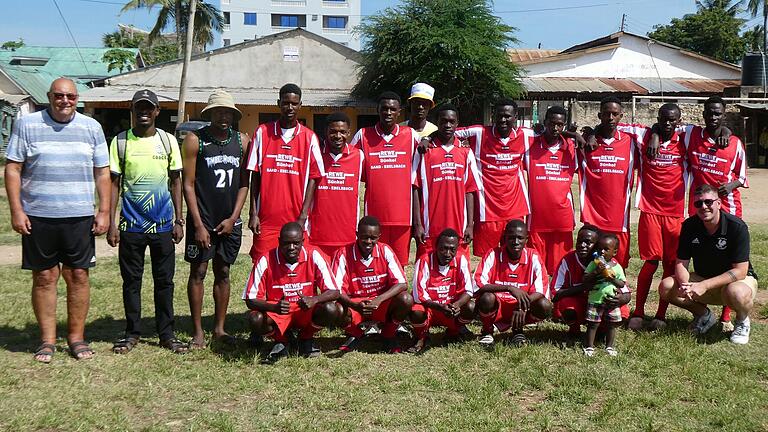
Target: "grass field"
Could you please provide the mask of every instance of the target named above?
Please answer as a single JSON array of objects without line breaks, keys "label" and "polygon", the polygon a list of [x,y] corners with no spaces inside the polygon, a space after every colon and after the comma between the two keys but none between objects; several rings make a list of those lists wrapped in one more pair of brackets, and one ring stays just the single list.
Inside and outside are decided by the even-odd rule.
[{"label": "grass field", "polygon": [[[387,430],[644,431],[713,430],[768,431],[768,327],[764,323],[768,309],[756,310],[751,343],[744,347],[733,346],[716,328],[700,341],[686,334],[687,317],[672,308],[669,329],[659,334],[619,332],[619,358],[583,358],[579,346],[566,347],[562,325],[547,323],[530,330],[532,345],[518,349],[499,343],[493,352],[484,351],[474,342],[434,348],[419,356],[378,354],[376,340],[364,345],[363,351],[339,359],[328,356],[313,360],[291,357],[271,366],[259,365],[261,354],[243,344],[233,349],[209,349],[178,357],[160,348],[151,336],[126,356],[110,354],[111,343],[122,331],[124,324],[117,262],[104,260],[92,272],[92,303],[87,334],[98,354],[93,360],[78,362],[59,351],[50,365],[34,364],[30,351],[37,345],[38,331],[29,301],[30,275],[14,266],[0,266],[0,299],[0,362],[6,366],[0,377],[0,430],[286,430]],[[228,329],[245,338],[242,301],[238,299],[248,268],[244,255],[232,271],[234,284]],[[176,308],[178,336],[189,339],[190,326],[185,290],[186,264],[178,260]],[[755,264],[765,272],[768,255],[768,228],[753,229]],[[150,276],[145,274],[144,330],[151,335],[154,329]],[[343,340],[340,331],[323,331],[320,342],[323,351],[331,353]],[[65,300],[59,302],[60,336],[65,334]],[[211,328],[212,301],[206,298],[206,325]],[[57,347],[63,351],[66,340],[60,339]]]}]

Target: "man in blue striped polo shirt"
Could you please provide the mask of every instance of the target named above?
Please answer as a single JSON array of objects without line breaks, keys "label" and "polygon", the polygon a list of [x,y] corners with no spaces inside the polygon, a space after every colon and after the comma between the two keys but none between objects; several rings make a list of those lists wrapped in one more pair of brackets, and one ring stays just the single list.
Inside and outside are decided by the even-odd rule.
[{"label": "man in blue striped polo shirt", "polygon": [[[11,213],[13,229],[22,235],[22,268],[33,271],[32,301],[34,310],[41,332],[42,343],[34,355],[35,360],[49,364],[55,351],[56,329],[57,280],[62,275],[67,284],[68,344],[71,355],[79,360],[90,358],[95,354],[85,340],[84,329],[89,306],[89,268],[95,265],[95,236],[105,233],[109,225],[110,182],[109,161],[106,141],[101,126],[95,120],[76,112],[78,95],[75,83],[68,78],[59,78],[51,84],[48,96],[50,106],[45,110],[22,117],[15,125],[8,145],[5,182]],[[99,209],[94,217],[94,182],[99,196]]]}]

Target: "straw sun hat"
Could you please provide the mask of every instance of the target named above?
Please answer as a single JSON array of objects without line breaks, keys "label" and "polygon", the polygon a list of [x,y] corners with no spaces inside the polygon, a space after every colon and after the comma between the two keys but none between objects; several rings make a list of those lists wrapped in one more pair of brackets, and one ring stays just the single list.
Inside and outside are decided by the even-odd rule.
[{"label": "straw sun hat", "polygon": [[209,97],[207,106],[201,111],[201,117],[205,120],[210,120],[210,111],[215,108],[222,107],[231,109],[233,112],[235,117],[235,121],[239,121],[242,117],[242,113],[235,105],[233,97],[227,92],[217,88]]}]

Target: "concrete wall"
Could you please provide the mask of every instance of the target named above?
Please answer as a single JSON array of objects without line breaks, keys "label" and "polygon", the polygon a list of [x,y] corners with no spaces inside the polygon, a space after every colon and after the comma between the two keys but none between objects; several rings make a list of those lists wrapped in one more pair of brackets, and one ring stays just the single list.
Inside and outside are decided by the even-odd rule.
[{"label": "concrete wall", "polygon": [[[291,29],[286,27],[272,26],[271,14],[300,15],[306,15],[306,30],[312,32],[356,50],[360,49],[360,37],[352,32],[355,27],[360,24],[361,6],[361,0],[332,1],[316,0],[221,0],[221,12],[230,12],[230,23],[218,38],[219,47],[224,45],[224,39],[228,39],[231,45]],[[337,29],[323,28],[323,15],[328,16],[348,16],[346,29]],[[244,25],[244,12],[257,13],[257,25]]]},{"label": "concrete wall", "polygon": [[729,67],[685,54],[678,50],[654,43],[650,45],[643,39],[629,35],[619,38],[621,47],[593,52],[559,60],[528,65],[524,66],[529,77],[573,77],[596,78],[640,78],[647,77],[703,79],[740,79],[740,71]]},{"label": "concrete wall", "polygon": [[[278,37],[266,41],[240,45],[218,50],[214,54],[195,59],[191,62],[188,74],[188,84],[190,88],[199,87],[203,88],[220,87],[230,89],[269,88],[279,88],[286,83],[291,82],[298,84],[302,88],[337,89],[349,91],[357,82],[357,61],[349,57],[349,50],[343,47],[336,48],[300,34],[293,37]],[[180,61],[115,77],[109,79],[110,85],[147,86],[151,88],[164,87],[178,88],[182,65]],[[295,61],[288,61],[284,54],[297,52],[299,57]]]},{"label": "concrete wall", "polygon": [[[622,122],[629,123],[633,122],[650,126],[656,122],[657,114],[662,102],[640,103],[636,104],[633,121],[631,102],[624,104],[624,115]],[[593,126],[599,123],[598,115],[600,104],[596,101],[578,101],[573,106],[573,121],[580,126]],[[703,125],[702,110],[702,105],[693,103],[678,103],[681,109],[682,117],[682,123],[687,124]],[[726,110],[726,119],[724,124],[740,137],[744,137],[744,119],[735,105],[727,105]]]}]

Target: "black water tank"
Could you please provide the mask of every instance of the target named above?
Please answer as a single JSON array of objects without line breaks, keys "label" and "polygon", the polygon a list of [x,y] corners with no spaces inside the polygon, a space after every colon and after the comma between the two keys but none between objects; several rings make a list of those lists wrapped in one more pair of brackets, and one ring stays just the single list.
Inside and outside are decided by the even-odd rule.
[{"label": "black water tank", "polygon": [[764,86],[766,79],[766,75],[768,75],[768,65],[765,61],[765,57],[760,53],[747,53],[742,60],[742,69],[741,86]]}]

